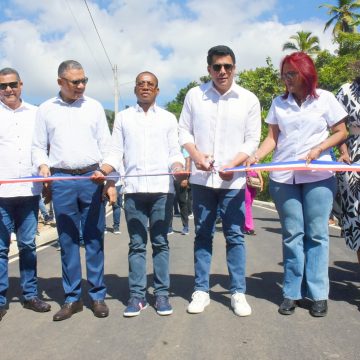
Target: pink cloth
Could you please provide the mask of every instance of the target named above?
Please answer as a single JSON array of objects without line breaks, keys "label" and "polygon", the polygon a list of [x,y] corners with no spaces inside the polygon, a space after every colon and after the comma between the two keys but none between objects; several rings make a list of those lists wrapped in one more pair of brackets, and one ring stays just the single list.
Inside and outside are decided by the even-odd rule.
[{"label": "pink cloth", "polygon": [[[245,231],[254,230],[254,224],[252,212],[252,205],[257,193],[256,189],[250,187],[246,185],[245,192],[245,222],[244,229]],[[256,172],[254,171],[250,171],[249,170],[248,175],[253,176],[258,176]]]}]

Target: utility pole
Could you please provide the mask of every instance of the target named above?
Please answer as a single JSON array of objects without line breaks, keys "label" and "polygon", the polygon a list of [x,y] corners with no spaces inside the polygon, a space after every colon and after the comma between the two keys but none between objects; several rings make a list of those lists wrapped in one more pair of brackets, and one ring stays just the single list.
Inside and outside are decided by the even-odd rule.
[{"label": "utility pole", "polygon": [[119,111],[118,106],[119,100],[119,96],[118,79],[117,66],[116,63],[113,67],[114,83],[114,110],[115,116]]}]

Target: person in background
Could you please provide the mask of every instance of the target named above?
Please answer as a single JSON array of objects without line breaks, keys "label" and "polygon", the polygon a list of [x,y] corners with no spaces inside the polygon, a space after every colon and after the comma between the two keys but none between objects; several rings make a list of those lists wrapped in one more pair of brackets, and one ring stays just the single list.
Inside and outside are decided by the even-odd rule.
[{"label": "person in background", "polygon": [[194,262],[195,270],[195,284],[192,299],[187,309],[189,313],[201,313],[210,304],[209,287],[209,279],[212,256],[212,245],[218,208],[222,219],[222,226],[226,242],[226,257],[230,280],[231,306],[237,316],[247,316],[251,314],[251,308],[245,297],[246,287],[245,269],[246,261],[246,253],[244,235],[242,231],[244,223],[245,174],[235,173],[223,169],[235,167],[243,163],[255,150],[259,144],[261,128],[260,103],[255,95],[233,82],[236,72],[235,55],[228,46],[220,45],[211,48],[208,52],[207,61],[211,81],[189,90],[185,99],[179,122],[180,145],[188,151],[193,162],[190,180],[193,199],[193,208],[195,227]]},{"label": "person in background", "polygon": [[[184,168],[184,159],[181,154],[178,139],[177,121],[173,114],[157,106],[156,98],[159,93],[158,80],[154,74],[148,71],[143,71],[136,76],[134,92],[138,101],[136,105],[118,113],[115,120],[112,136],[112,149],[100,169],[105,176],[115,169],[119,169],[120,164],[123,160],[125,179],[124,211],[130,240],[128,257],[129,265],[129,280],[130,298],[123,314],[126,317],[135,317],[149,305],[146,298],[147,281],[146,270],[146,249],[148,238],[148,223],[152,250],[155,305],[156,312],[160,315],[169,315],[173,313],[169,298],[170,275],[169,270],[169,245],[167,237],[170,220],[172,216],[174,192],[173,177],[168,175],[162,176],[143,176],[147,175],[172,172],[182,180]],[[94,180],[102,181],[101,176],[94,176]]]},{"label": "person in background", "polygon": [[261,173],[261,171],[257,171],[251,170],[247,172],[247,176],[251,176],[259,178],[260,182],[260,187],[259,189],[252,187],[247,183],[246,185],[245,192],[245,216],[244,233],[248,235],[256,235],[254,228],[254,223],[252,211],[252,205],[255,198],[258,190],[263,192],[263,179]]},{"label": "person in background", "polygon": [[[95,100],[84,95],[85,90],[88,79],[80,63],[73,60],[66,60],[59,65],[57,82],[61,90],[57,96],[41,104],[38,110],[32,146],[32,157],[34,165],[39,169],[39,174],[45,178],[51,175],[72,177],[82,176],[86,177],[97,173],[102,175],[99,169],[101,161],[110,148],[111,138],[104,110],[100,103]],[[105,192],[109,197],[110,205],[116,200],[114,181],[108,181],[105,187],[90,181],[69,180],[65,181],[60,181],[51,182],[51,191],[61,251],[62,275],[62,281],[65,294],[65,302],[61,308],[53,317],[53,321],[61,321],[69,318],[74,314],[83,310],[83,302],[81,296],[81,286],[82,278],[80,252],[80,226],[82,231],[85,247],[87,278],[89,285],[89,295],[91,299],[91,308],[95,317],[103,318],[108,316],[109,310],[105,302],[106,288],[104,281],[104,241],[105,211],[104,200]]]},{"label": "person in background", "polygon": [[[23,307],[37,312],[50,312],[51,306],[38,297],[37,260],[35,238],[37,228],[39,208],[39,202],[42,183],[24,183],[0,184],[0,321],[7,312],[6,307],[7,302],[6,295],[9,286],[8,273],[8,256],[12,230],[16,233],[17,244],[19,251],[20,283],[22,288],[23,300]],[[2,68],[0,72],[0,158],[0,169],[2,178],[13,178],[33,176],[31,158],[31,139],[33,133],[37,108],[23,101],[21,97],[23,83],[18,72],[12,68]]]},{"label": "person in background", "polygon": [[[273,199],[280,218],[283,244],[283,263],[284,269],[283,292],[283,300],[278,310],[281,315],[292,315],[299,304],[298,300],[307,297],[313,301],[310,311],[311,315],[317,317],[326,316],[328,309],[327,301],[329,292],[328,264],[329,260],[329,236],[328,221],[336,191],[336,180],[332,171],[292,171],[273,171],[270,175],[269,191]],[[317,74],[313,60],[306,53],[296,52],[286,56],[282,61],[280,70],[285,86],[285,93],[273,100],[266,121],[269,125],[268,135],[259,148],[247,161],[247,166],[256,163],[274,150],[273,163],[305,159],[308,164],[313,160],[331,161],[330,151],[332,147],[342,143],[346,137],[345,119],[347,115],[332,93],[317,88]]]},{"label": "person in background", "polygon": [[[189,235],[189,213],[191,213],[191,209],[188,208],[189,204],[190,189],[189,182],[188,178],[186,178],[181,181],[174,180],[174,184],[176,192],[176,197],[177,197],[180,210],[180,214],[183,228],[181,234],[184,235]],[[182,147],[182,153],[185,159],[185,171],[190,173],[191,169],[191,159],[189,153]]]},{"label": "person in background", "polygon": [[[336,96],[338,100],[347,112],[348,116],[346,123],[349,131],[349,135],[345,142],[340,147],[340,156],[339,160],[349,164],[354,163],[358,163],[360,158],[360,61],[358,61],[352,66],[356,76],[351,83],[346,83],[341,87]],[[341,220],[342,234],[344,235],[346,244],[349,248],[357,253],[358,261],[360,265],[360,228],[358,224],[360,216],[360,205],[359,176],[357,172],[342,172],[338,174],[339,188],[341,199],[342,208],[341,215]]]}]

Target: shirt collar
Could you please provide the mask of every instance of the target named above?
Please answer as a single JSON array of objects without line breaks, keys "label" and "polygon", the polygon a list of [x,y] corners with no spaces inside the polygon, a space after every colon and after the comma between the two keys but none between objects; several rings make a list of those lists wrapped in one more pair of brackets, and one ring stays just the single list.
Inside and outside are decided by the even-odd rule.
[{"label": "shirt collar", "polygon": [[21,99],[19,100],[21,100],[21,104],[18,108],[14,109],[11,108],[1,101],[0,102],[1,106],[6,109],[10,111],[14,111],[13,112],[27,109],[29,107],[28,104]]},{"label": "shirt collar", "polygon": [[216,93],[219,96],[224,96],[232,94],[239,96],[238,85],[237,85],[234,80],[229,90],[223,94],[220,94],[216,88],[214,86],[213,81],[209,81],[203,86],[205,86],[204,90],[204,94],[206,94],[211,91]]},{"label": "shirt collar", "polygon": [[55,101],[56,101],[69,106],[75,105],[79,103],[84,102],[86,100],[85,96],[80,97],[82,98],[77,99],[73,102],[71,103],[65,102],[62,98],[60,94],[60,91],[56,97],[55,96]]},{"label": "shirt collar", "polygon": [[[148,112],[152,112],[155,113],[158,111],[158,107],[156,103],[155,103],[149,108]],[[141,106],[138,105],[140,104],[136,104],[135,106],[135,110],[138,112],[144,112],[144,111]]]}]

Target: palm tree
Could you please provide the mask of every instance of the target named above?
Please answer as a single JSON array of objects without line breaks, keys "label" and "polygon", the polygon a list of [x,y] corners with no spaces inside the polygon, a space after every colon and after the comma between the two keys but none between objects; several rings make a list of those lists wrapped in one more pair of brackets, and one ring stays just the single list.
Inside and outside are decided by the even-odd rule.
[{"label": "palm tree", "polygon": [[349,33],[353,33],[357,32],[356,28],[359,24],[360,20],[360,14],[356,13],[356,10],[360,9],[360,0],[338,0],[337,7],[329,4],[323,4],[318,7],[328,7],[328,14],[332,17],[325,23],[324,32],[329,28],[331,24],[335,22],[333,30],[333,35],[335,36],[341,31]]},{"label": "palm tree", "polygon": [[294,35],[290,36],[290,39],[294,40],[294,42],[286,42],[283,46],[283,51],[285,50],[289,50],[302,51],[307,53],[310,55],[314,55],[320,51],[319,40],[320,39],[316,36],[311,36],[312,32],[303,31],[299,31]]}]

